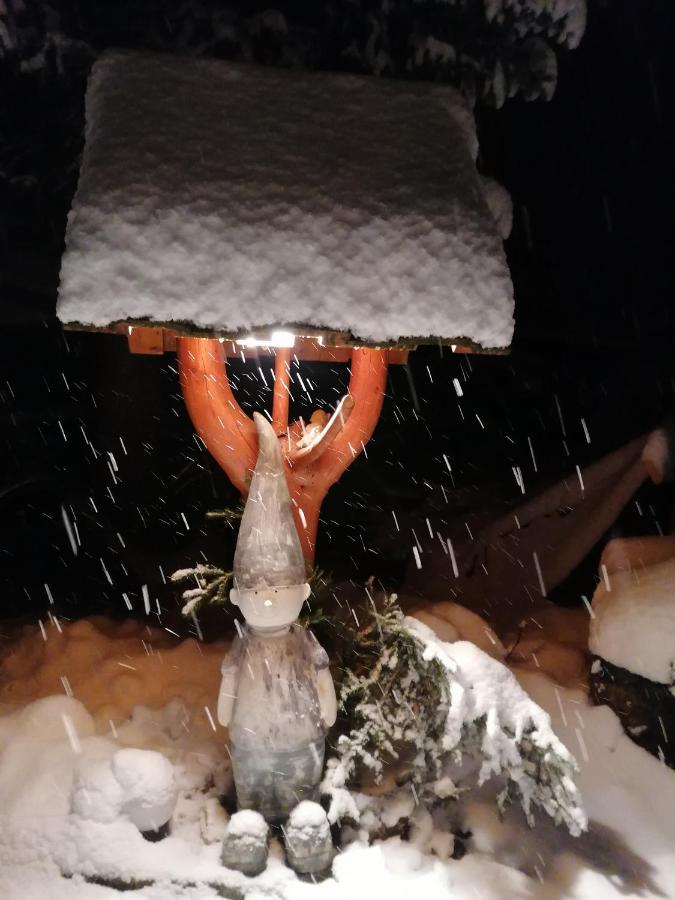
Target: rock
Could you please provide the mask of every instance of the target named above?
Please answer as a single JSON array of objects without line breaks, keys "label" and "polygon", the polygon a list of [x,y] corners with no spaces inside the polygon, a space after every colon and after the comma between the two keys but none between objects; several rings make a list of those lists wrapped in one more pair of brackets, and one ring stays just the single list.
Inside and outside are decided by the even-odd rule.
[{"label": "rock", "polygon": [[444,641],[467,640],[473,643],[486,653],[496,659],[503,660],[506,655],[506,651],[502,643],[494,631],[480,615],[457,603],[446,601],[431,604],[411,614],[433,629],[439,638]]},{"label": "rock", "polygon": [[451,642],[459,640],[459,633],[455,627],[448,621],[435,614],[428,609],[420,609],[415,611],[411,614],[424,624],[431,628],[440,639],[447,642]]},{"label": "rock", "polygon": [[509,665],[521,669],[543,673],[559,684],[576,688],[587,683],[589,664],[589,659],[587,654],[568,644],[553,640],[531,636],[516,642],[508,658]]},{"label": "rock", "polygon": [[269,839],[269,828],[264,818],[258,813],[252,810],[241,810],[233,815],[227,825],[222,846],[221,859],[224,866],[241,872],[249,877],[253,877],[260,874],[265,870],[267,862]]},{"label": "rock", "polygon": [[294,808],[289,818],[285,831],[285,842],[288,865],[299,875],[317,880],[329,874],[334,852],[329,823],[325,812],[320,805],[311,801],[303,801]]},{"label": "rock", "polygon": [[[675,555],[646,567],[611,573],[599,583],[592,600],[593,617],[590,624],[589,645],[591,652],[616,667],[625,669],[648,680],[668,686],[675,683]],[[670,539],[663,538],[667,549]]]},{"label": "rock", "polygon": [[171,831],[170,822],[168,821],[157,828],[142,830],[141,833],[144,839],[153,843],[159,842],[168,837]]},{"label": "rock", "polygon": [[675,535],[612,540],[606,545],[601,560],[601,578],[592,600],[593,617],[590,625],[589,648],[596,656],[591,671],[591,697],[596,704],[607,704],[617,715],[626,733],[638,744],[671,766],[675,764]]},{"label": "rock", "polygon": [[653,536],[618,538],[609,541],[603,550],[600,561],[600,567],[604,566],[609,576],[622,571],[641,570],[648,566],[664,561],[675,556],[675,536]]},{"label": "rock", "polygon": [[583,652],[587,652],[589,625],[589,614],[587,608],[569,608],[556,606],[552,603],[539,603],[526,618],[519,632],[524,636],[541,636],[548,640],[554,640],[558,642],[575,648]]},{"label": "rock", "polygon": [[596,705],[606,704],[616,713],[626,734],[635,742],[671,767],[675,768],[675,698],[672,687],[652,681],[597,657],[591,669],[590,684],[590,697]]}]

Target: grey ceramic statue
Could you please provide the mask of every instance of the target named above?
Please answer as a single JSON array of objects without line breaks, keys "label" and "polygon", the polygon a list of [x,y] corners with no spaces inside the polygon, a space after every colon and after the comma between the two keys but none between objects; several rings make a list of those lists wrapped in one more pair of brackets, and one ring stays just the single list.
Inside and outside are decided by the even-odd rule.
[{"label": "grey ceramic statue", "polygon": [[283,470],[279,442],[270,424],[260,414],[254,414],[259,440],[259,452],[239,532],[235,556],[231,601],[240,608],[246,623],[223,662],[217,719],[229,728],[231,753],[238,808],[258,810],[270,824],[284,821],[299,802],[316,799],[323,766],[326,733],[336,718],[336,696],[326,653],[309,630],[296,623],[310,590],[305,577],[305,564],[291,511],[291,502]]}]

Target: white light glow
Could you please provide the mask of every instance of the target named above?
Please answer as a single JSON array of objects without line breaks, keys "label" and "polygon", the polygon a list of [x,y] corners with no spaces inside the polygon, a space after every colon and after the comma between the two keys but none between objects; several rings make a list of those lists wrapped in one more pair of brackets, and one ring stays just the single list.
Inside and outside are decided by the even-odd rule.
[{"label": "white light glow", "polygon": [[271,336],[271,345],[278,347],[286,347],[290,348],[294,347],[295,341],[295,336],[293,333],[285,331],[274,331]]},{"label": "white light glow", "polygon": [[260,347],[276,347],[293,348],[295,344],[295,335],[291,332],[279,330],[280,331],[273,331],[269,341],[264,340],[260,340],[254,337],[250,337],[236,341],[239,346],[251,348]]}]

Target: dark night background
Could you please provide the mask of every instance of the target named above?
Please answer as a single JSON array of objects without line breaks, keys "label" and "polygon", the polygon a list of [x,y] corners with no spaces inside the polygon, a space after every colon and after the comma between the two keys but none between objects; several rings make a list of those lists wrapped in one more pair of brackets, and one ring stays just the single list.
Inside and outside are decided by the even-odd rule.
[{"label": "dark night background", "polygon": [[[447,518],[485,497],[517,500],[520,495],[511,466],[520,465],[529,491],[558,478],[654,426],[672,408],[675,389],[673,283],[673,137],[675,8],[670,0],[591,0],[586,33],[578,50],[560,52],[558,86],[551,102],[510,100],[500,109],[477,106],[482,169],[506,185],[515,201],[514,230],[506,245],[516,293],[516,337],[509,357],[461,357],[427,347],[411,355],[410,380],[401,366],[392,369],[384,412],[367,456],[352,466],[324,503],[316,563],[338,578],[378,575],[390,586],[399,584],[410,561],[411,531],[433,509]],[[53,314],[65,217],[76,182],[83,74],[41,93],[4,70],[0,247],[2,253],[0,391],[0,589],[4,617],[34,615],[47,607],[47,588],[59,613],[68,618],[98,611],[126,615],[123,592],[138,610],[142,583],[167,611],[177,609],[177,594],[162,581],[175,568],[207,559],[228,567],[235,533],[230,524],[204,518],[207,510],[237,505],[237,494],[195,438],[181,398],[174,357],[131,357],[121,337],[62,332]],[[645,487],[641,515],[631,506],[616,525],[617,533],[652,533],[670,526],[671,491]],[[327,405],[347,374],[318,364],[307,368]],[[97,19],[96,47],[104,46],[109,33],[119,42],[126,4],[99,7],[117,12]],[[593,560],[559,594],[567,603],[593,588]],[[62,520],[62,507],[78,529],[83,547],[75,559]],[[259,386],[251,377],[243,405],[261,402]],[[457,376],[465,387],[460,409],[452,382]],[[533,471],[527,437],[534,445],[539,471]],[[564,414],[567,435],[564,442],[555,399]],[[442,510],[441,484],[452,499]],[[390,510],[405,524],[396,533]],[[452,461],[453,484],[442,454]]]}]

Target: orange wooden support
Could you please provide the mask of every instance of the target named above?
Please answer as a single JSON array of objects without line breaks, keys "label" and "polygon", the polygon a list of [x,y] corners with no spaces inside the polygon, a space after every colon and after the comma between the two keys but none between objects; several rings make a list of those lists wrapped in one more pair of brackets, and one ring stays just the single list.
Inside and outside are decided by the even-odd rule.
[{"label": "orange wooden support", "polygon": [[128,331],[128,344],[130,352],[134,354],[140,354],[159,355],[163,354],[165,349],[164,342],[164,329],[160,327],[137,327],[129,326]]},{"label": "orange wooden support", "polygon": [[272,424],[278,437],[285,434],[288,428],[288,421],[290,390],[290,374],[291,348],[278,348],[276,352],[274,376]]},{"label": "orange wooden support", "polygon": [[[357,348],[352,351],[349,393],[342,399],[333,415],[325,422],[325,416],[314,415],[308,429],[299,421],[288,426],[288,388],[291,352],[280,347],[277,352],[273,401],[273,423],[280,441],[296,524],[309,570],[313,564],[320,508],[325,495],[354,459],[363,451],[375,428],[382,408],[386,383],[389,350]],[[177,347],[182,390],[193,424],[209,450],[241,493],[246,495],[257,456],[257,436],[254,424],[237,404],[227,379],[224,346],[218,339],[178,338]]]},{"label": "orange wooden support", "polygon": [[242,494],[246,495],[257,454],[257,434],[254,423],[240,408],[231,389],[225,369],[223,348],[219,340],[192,338],[178,338],[177,348],[181,385],[188,412],[197,431],[211,453],[235,486]]}]

